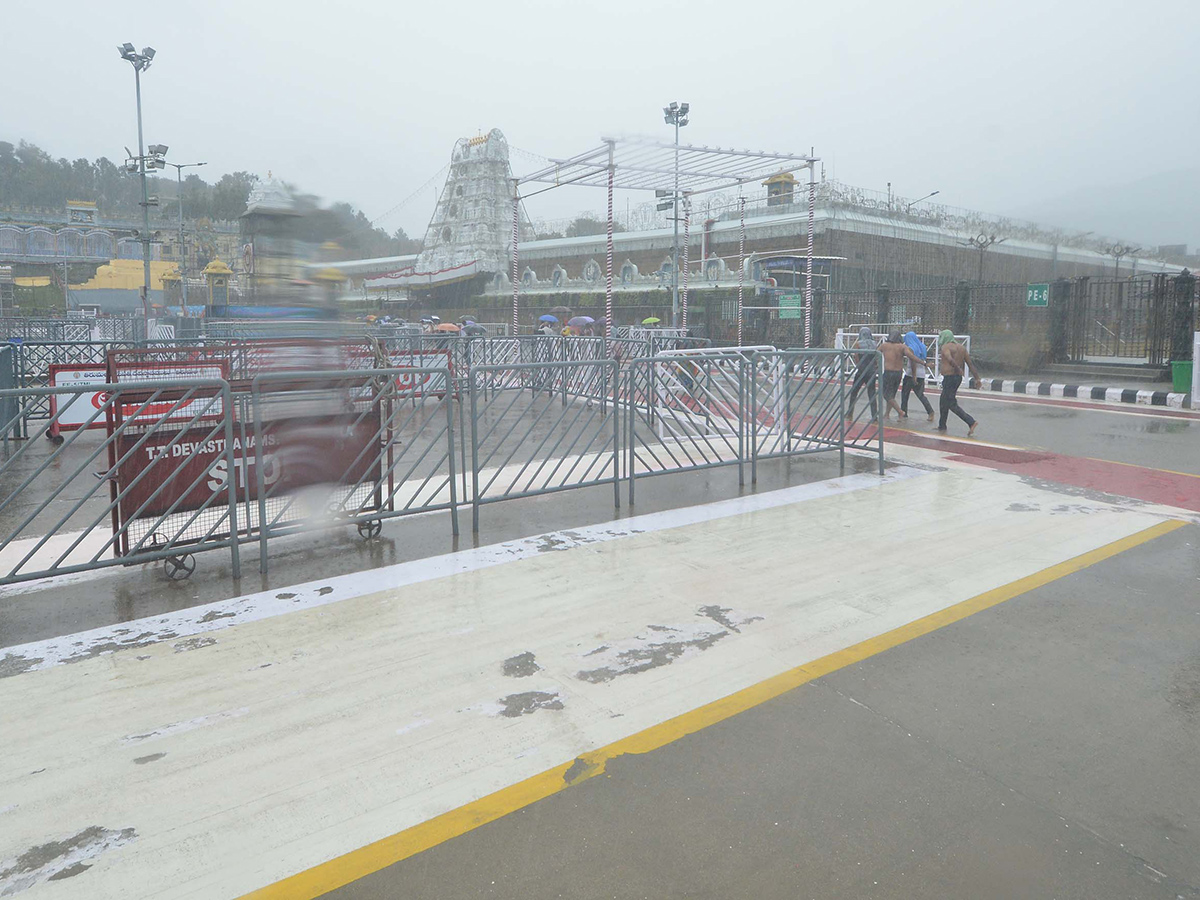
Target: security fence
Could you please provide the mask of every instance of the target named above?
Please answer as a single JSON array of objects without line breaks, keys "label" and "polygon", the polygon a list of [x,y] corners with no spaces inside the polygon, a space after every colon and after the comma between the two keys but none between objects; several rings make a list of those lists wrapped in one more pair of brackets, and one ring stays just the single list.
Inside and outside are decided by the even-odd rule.
[{"label": "security fence", "polygon": [[469,398],[473,525],[477,531],[481,504],[593,485],[612,484],[618,505],[620,424],[610,399],[617,386],[617,366],[615,361],[600,359],[479,367],[470,374]]},{"label": "security fence", "polygon": [[[234,576],[240,572],[239,546],[257,542],[261,571],[268,571],[270,540],[322,528],[352,525],[366,539],[380,534],[382,520],[432,511],[448,512],[456,535],[460,505],[470,502],[474,528],[487,504],[579,488],[612,485],[615,506],[624,480],[633,503],[636,479],[728,465],[754,482],[760,462],[836,450],[844,466],[846,449],[867,451],[883,465],[883,432],[876,418],[880,366],[877,353],[847,350],[777,351],[769,347],[679,349],[623,361],[612,357],[612,341],[532,337],[479,339],[461,372],[453,368],[454,349],[399,350],[363,343],[290,341],[108,350],[105,381],[30,387],[0,385],[0,431],[11,436],[27,423],[27,440],[6,440],[0,466],[0,584],[160,560],[170,578],[190,576],[201,550],[226,550]],[[36,405],[47,410],[45,418],[29,421],[24,412]]]},{"label": "security fence", "polygon": [[[895,323],[926,333],[947,328],[972,335],[975,351],[980,358],[1019,370],[1045,362],[1125,361],[1153,366],[1165,365],[1171,355],[1173,322],[1195,322],[1200,311],[1200,282],[1194,276],[1157,273],[1124,277],[1081,277],[1051,282],[1048,298],[1031,294],[1027,284],[986,284],[963,282],[938,288],[834,292],[814,288],[811,310],[779,304],[781,295],[793,292],[767,288],[746,298],[741,341],[784,348],[805,346],[806,323],[811,347],[832,347],[834,334],[854,323]],[[735,342],[737,337],[736,300],[700,294],[693,302],[689,319],[696,331],[718,344]]]},{"label": "security fence", "polygon": [[0,321],[0,340],[37,341],[61,342],[66,341],[140,341],[146,338],[145,319],[140,317],[121,316],[62,318],[27,316],[1,316]]},{"label": "security fence", "polygon": [[[235,442],[229,384],[219,380],[163,381],[106,385],[100,394],[93,385],[66,387],[0,390],[0,409],[10,396],[34,394],[51,398],[55,413],[26,441],[15,444],[0,462],[0,519],[0,583],[17,582],[111,566],[163,560],[168,575],[185,578],[195,566],[190,551],[228,548],[234,575],[239,571],[237,497],[215,473],[218,462],[233,471]],[[58,445],[39,440],[57,425],[67,432]],[[105,428],[101,437],[92,429],[99,424]],[[17,410],[0,428],[10,427]]]},{"label": "security fence", "polygon": [[310,529],[322,522],[355,525],[360,535],[369,538],[380,534],[381,520],[418,512],[450,510],[453,534],[458,534],[452,399],[443,369],[407,368],[260,374],[252,378],[252,429],[248,435],[246,422],[239,423],[243,447],[253,447],[253,475],[246,477],[247,498],[257,501],[247,511],[247,526],[259,534],[261,571],[266,572],[269,538]]},{"label": "security fence", "polygon": [[[620,393],[627,415],[625,452],[630,503],[634,502],[636,479],[649,475],[736,465],[740,484],[744,483],[747,463],[751,469],[751,482],[756,481],[758,459],[801,456],[836,449],[843,465],[846,447],[876,453],[881,474],[883,470],[883,430],[878,408],[882,369],[879,353],[832,350],[776,351],[772,348],[722,348],[710,351],[670,353],[632,363]],[[859,392],[867,393],[869,402],[854,411]]]}]

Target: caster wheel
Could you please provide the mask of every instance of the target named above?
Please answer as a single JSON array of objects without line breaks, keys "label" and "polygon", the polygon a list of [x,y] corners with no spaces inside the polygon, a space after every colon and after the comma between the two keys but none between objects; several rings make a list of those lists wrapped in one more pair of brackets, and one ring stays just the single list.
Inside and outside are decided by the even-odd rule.
[{"label": "caster wheel", "polygon": [[382,529],[382,523],[378,520],[371,520],[357,523],[357,530],[361,538],[368,540],[378,537],[381,533]]},{"label": "caster wheel", "polygon": [[168,557],[163,560],[165,574],[172,580],[181,581],[190,577],[196,569],[196,562],[193,554],[187,553],[177,557]]},{"label": "caster wheel", "polygon": [[61,434],[55,434],[53,435],[48,435],[48,438],[52,444],[56,445],[60,445],[64,443],[64,436]]}]

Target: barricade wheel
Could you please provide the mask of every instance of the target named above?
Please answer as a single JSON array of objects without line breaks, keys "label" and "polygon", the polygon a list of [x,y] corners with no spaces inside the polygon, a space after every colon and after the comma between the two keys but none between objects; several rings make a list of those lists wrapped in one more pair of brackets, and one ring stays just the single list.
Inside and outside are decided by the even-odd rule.
[{"label": "barricade wheel", "polygon": [[60,445],[64,443],[65,437],[60,433],[56,434],[48,434],[47,436],[51,443],[55,445]]},{"label": "barricade wheel", "polygon": [[193,554],[187,553],[178,556],[166,557],[163,561],[165,575],[172,580],[182,581],[190,577],[196,569],[196,562]]},{"label": "barricade wheel", "polygon": [[382,523],[378,520],[362,521],[357,524],[357,530],[361,538],[368,540],[373,539],[379,536],[382,530]]}]

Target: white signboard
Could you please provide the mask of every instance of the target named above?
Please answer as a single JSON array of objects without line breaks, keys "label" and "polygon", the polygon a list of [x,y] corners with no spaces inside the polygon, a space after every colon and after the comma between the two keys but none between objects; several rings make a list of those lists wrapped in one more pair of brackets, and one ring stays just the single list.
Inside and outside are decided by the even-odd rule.
[{"label": "white signboard", "polygon": [[[223,415],[223,399],[218,396],[193,398],[172,411],[174,400],[157,400],[144,406],[139,403],[123,403],[121,411],[123,419],[159,420],[170,411],[169,422],[184,422],[201,413],[199,421],[217,418]],[[85,425],[97,411],[103,408],[110,394],[105,389],[71,394],[52,395],[50,399],[51,418],[58,417],[51,430],[75,430]],[[49,386],[54,387],[92,385],[105,386],[108,379],[105,367],[64,365],[50,365]],[[194,367],[188,371],[187,377],[219,379],[223,377],[223,369],[218,365]],[[100,414],[85,427],[100,429],[106,428],[106,414]],[[177,387],[174,391],[184,390]]]}]

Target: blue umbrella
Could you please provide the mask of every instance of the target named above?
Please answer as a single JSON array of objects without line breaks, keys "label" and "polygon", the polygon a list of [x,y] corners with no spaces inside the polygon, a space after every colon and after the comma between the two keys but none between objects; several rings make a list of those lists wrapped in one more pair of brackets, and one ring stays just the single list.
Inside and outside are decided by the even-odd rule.
[{"label": "blue umbrella", "polygon": [[547,315],[542,315],[539,319],[540,322],[546,322],[558,324],[559,320],[554,315],[545,314]]}]

